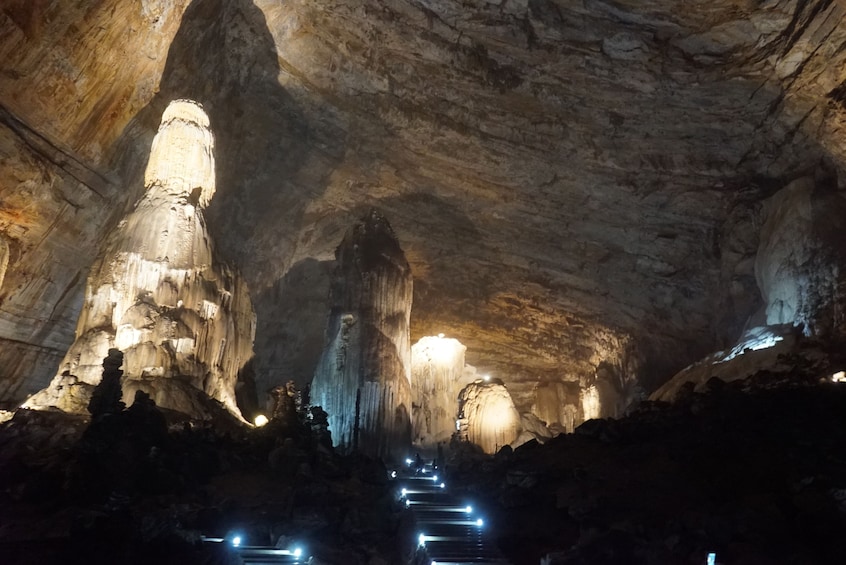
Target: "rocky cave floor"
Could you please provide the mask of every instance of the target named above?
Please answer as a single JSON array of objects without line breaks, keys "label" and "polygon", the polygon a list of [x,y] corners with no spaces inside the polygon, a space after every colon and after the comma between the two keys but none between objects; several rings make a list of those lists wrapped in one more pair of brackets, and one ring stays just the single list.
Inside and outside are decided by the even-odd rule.
[{"label": "rocky cave floor", "polygon": [[[532,442],[489,458],[466,445],[452,444],[445,473],[451,489],[473,501],[502,550],[514,564],[690,564],[704,564],[707,552],[716,552],[718,564],[841,564],[846,544],[846,385],[822,382],[797,370],[792,376],[760,372],[753,378],[728,384],[713,379],[702,394],[686,388],[674,405],[646,402],[625,419],[587,421],[573,434],[559,436],[542,445]],[[339,457],[320,443],[325,440],[306,419],[278,421],[256,430],[189,425],[146,402],[89,423],[60,413],[21,411],[0,429],[0,561],[5,564],[84,563],[238,563],[225,544],[200,544],[200,534],[223,536],[237,530],[253,543],[272,545],[279,539],[302,542],[318,563],[345,565],[405,564],[412,559],[413,518],[401,508],[383,463],[356,456]]]}]

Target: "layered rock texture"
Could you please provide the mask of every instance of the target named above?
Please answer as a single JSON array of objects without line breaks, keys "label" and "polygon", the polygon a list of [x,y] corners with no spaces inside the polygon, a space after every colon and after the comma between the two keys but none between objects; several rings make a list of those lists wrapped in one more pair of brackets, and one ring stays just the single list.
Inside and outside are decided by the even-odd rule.
[{"label": "layered rock texture", "polygon": [[162,406],[200,417],[209,414],[203,406],[207,397],[219,401],[232,413],[240,416],[234,396],[239,374],[251,357],[256,321],[245,282],[233,270],[216,260],[202,211],[215,193],[214,142],[205,111],[194,101],[181,100],[171,103],[163,114],[159,131],[153,142],[145,177],[145,195],[108,238],[104,251],[94,264],[86,285],[85,300],[77,328],[77,337],[67,353],[50,385],[24,403],[31,408],[54,406],[69,412],[83,412],[88,404],[87,397],[101,378],[101,365],[113,347],[123,352],[124,398],[128,405],[140,389]]},{"label": "layered rock texture", "polygon": [[458,423],[460,439],[478,445],[485,453],[493,454],[518,439],[521,431],[521,418],[507,389],[500,379],[483,380],[478,379],[461,390],[458,401],[459,405]]},{"label": "layered rock texture", "polygon": [[375,456],[399,457],[411,442],[411,351],[409,328],[412,294],[412,275],[400,245],[387,219],[375,210],[371,210],[349,230],[336,251],[336,265],[330,293],[331,308],[326,330],[326,344],[312,383],[311,401],[329,413],[329,428],[335,446],[343,452],[356,451]]},{"label": "layered rock texture", "polygon": [[[846,167],[846,48],[844,6],[831,0],[705,1],[644,0],[585,1],[379,0],[160,0],[44,3],[12,0],[0,6],[0,232],[8,247],[8,267],[0,291],[0,399],[13,404],[48,384],[72,341],[90,265],[113,228],[140,195],[142,166],[161,113],[170,100],[187,96],[204,104],[219,135],[217,169],[221,189],[206,213],[222,256],[245,272],[259,311],[258,389],[311,379],[320,355],[333,251],[351,222],[375,204],[391,219],[416,277],[412,338],[447,333],[468,346],[467,362],[506,381],[521,413],[534,406],[566,428],[604,366],[637,368],[623,374],[623,391],[633,379],[648,391],[710,351],[732,347],[765,299],[773,319],[800,320],[815,332],[836,322],[828,306],[797,299],[809,285],[829,285],[822,295],[837,297],[831,255],[817,251],[810,264],[756,272],[767,290],[762,300],[754,266],[763,233],[774,243],[799,218],[765,219],[766,202],[796,179],[814,174],[820,162],[841,174]],[[842,200],[842,181],[829,187],[832,203]],[[814,221],[816,231],[833,218],[823,214]]]},{"label": "layered rock texture", "polygon": [[458,394],[467,383],[465,375],[465,353],[467,348],[454,338],[446,338],[441,334],[437,336],[425,336],[412,346],[411,368],[413,401],[413,409],[412,416],[414,445],[423,448],[434,448],[440,443],[447,443],[455,432],[458,413]]}]

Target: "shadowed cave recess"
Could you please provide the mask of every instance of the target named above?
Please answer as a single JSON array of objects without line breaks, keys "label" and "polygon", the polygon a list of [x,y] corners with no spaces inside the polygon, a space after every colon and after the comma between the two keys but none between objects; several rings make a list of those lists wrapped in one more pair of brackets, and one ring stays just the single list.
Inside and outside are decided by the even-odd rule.
[{"label": "shadowed cave recess", "polygon": [[586,563],[842,563],[846,548],[846,238],[846,7],[833,0],[646,0],[343,0],[171,0],[62,2],[3,0],[0,7],[0,552],[2,563],[251,563],[246,547],[272,547],[291,562],[379,565],[436,562],[437,543],[417,542],[424,514],[396,494],[406,474],[437,471],[449,496],[469,501],[486,516],[480,533],[502,562],[552,565]]}]

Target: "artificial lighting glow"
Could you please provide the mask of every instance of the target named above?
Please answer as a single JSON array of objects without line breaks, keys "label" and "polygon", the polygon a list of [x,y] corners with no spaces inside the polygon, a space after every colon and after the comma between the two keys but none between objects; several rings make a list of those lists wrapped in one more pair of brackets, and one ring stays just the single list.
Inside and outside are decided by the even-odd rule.
[{"label": "artificial lighting glow", "polygon": [[840,371],[835,373],[834,373],[831,378],[832,378],[832,382],[846,382],[846,371]]},{"label": "artificial lighting glow", "polygon": [[420,533],[418,537],[418,544],[419,546],[423,546],[425,545],[426,537],[424,534]]},{"label": "artificial lighting glow", "polygon": [[260,414],[255,417],[254,421],[254,425],[257,427],[261,427],[265,425],[269,422],[268,418],[264,415]]},{"label": "artificial lighting glow", "polygon": [[596,386],[591,386],[582,390],[581,398],[582,408],[585,421],[600,418],[600,402],[599,391]]},{"label": "artificial lighting glow", "polygon": [[473,510],[471,506],[469,506],[469,505],[465,507],[464,511],[469,514],[470,512],[471,514]]},{"label": "artificial lighting glow", "polygon": [[440,483],[440,488],[443,488],[441,489],[445,488],[445,483],[443,482]]},{"label": "artificial lighting glow", "polygon": [[433,479],[433,482],[437,482],[438,478],[438,475],[434,475],[432,479]]},{"label": "artificial lighting glow", "polygon": [[480,527],[483,526],[484,523],[482,519],[480,518],[476,520],[476,525]]},{"label": "artificial lighting glow", "polygon": [[460,420],[456,420],[455,423],[455,425],[456,431],[460,431]]},{"label": "artificial lighting glow", "polygon": [[748,350],[755,351],[772,347],[777,343],[783,341],[783,337],[775,334],[771,331],[765,328],[755,328],[749,331],[747,339],[743,341],[730,350],[728,354],[714,362],[714,364],[723,363],[743,354]]},{"label": "artificial lighting glow", "polygon": [[408,492],[406,488],[402,488],[401,491],[401,493],[403,497],[407,495],[407,491]]},{"label": "artificial lighting glow", "polygon": [[406,458],[405,463],[410,466],[413,462],[412,459],[408,458]]},{"label": "artificial lighting glow", "polygon": [[302,556],[303,552],[303,550],[302,549],[298,547],[293,550],[293,553],[294,557],[298,558]]},{"label": "artificial lighting glow", "polygon": [[488,374],[484,375],[483,376],[483,380],[487,382],[490,381],[490,375]]},{"label": "artificial lighting glow", "polygon": [[408,507],[410,506],[410,501],[411,500],[407,499],[405,501],[405,506]]},{"label": "artificial lighting glow", "polygon": [[241,543],[242,540],[240,536],[236,536],[232,538],[231,542],[234,547],[239,547]]},{"label": "artificial lighting glow", "polygon": [[442,339],[444,338],[444,334],[443,333],[439,333],[438,336],[438,338]]},{"label": "artificial lighting glow", "polygon": [[391,478],[396,478],[397,474],[397,472],[396,470],[392,470],[391,473]]},{"label": "artificial lighting glow", "polygon": [[707,565],[716,565],[716,553],[708,553],[707,558]]}]

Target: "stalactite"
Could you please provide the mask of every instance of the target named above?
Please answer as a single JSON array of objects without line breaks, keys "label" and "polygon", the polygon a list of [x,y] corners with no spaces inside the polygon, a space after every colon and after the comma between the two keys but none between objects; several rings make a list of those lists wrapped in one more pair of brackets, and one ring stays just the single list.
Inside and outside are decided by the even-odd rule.
[{"label": "stalactite", "polygon": [[213,139],[207,116],[200,105],[189,100],[172,101],[162,116],[160,129],[154,140],[145,176],[145,195],[112,233],[88,277],[83,309],[78,322],[76,338],[51,385],[28,400],[23,406],[34,408],[54,406],[73,412],[80,411],[75,396],[84,401],[87,391],[101,380],[100,363],[112,347],[124,352],[124,401],[131,402],[138,389],[150,395],[157,404],[196,416],[206,416],[203,404],[208,397],[220,401],[231,413],[240,416],[235,400],[235,385],[240,371],[251,358],[256,320],[245,283],[230,267],[216,261],[202,211],[215,193]]},{"label": "stalactite", "polygon": [[500,379],[485,381],[480,379],[464,387],[459,396],[459,431],[461,439],[478,445],[487,453],[492,454],[517,439],[521,430],[521,418],[515,407],[510,394]]},{"label": "stalactite", "polygon": [[358,449],[371,455],[387,457],[405,448],[410,442],[410,414],[411,398],[410,377],[411,355],[409,325],[412,294],[412,279],[408,264],[390,225],[382,215],[374,210],[349,230],[336,252],[337,263],[330,291],[331,308],[326,335],[326,344],[312,384],[312,402],[328,412],[330,430],[336,446],[341,451]]}]

